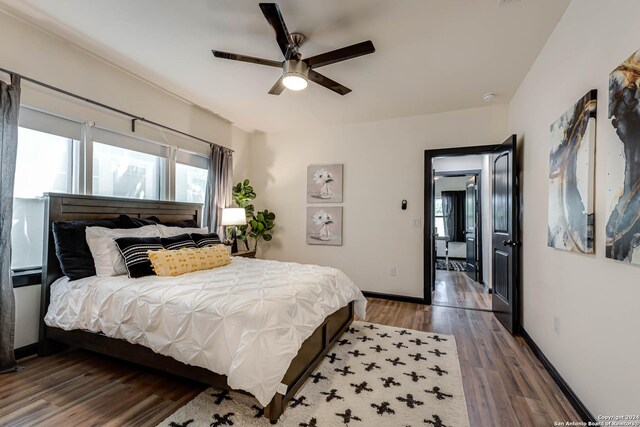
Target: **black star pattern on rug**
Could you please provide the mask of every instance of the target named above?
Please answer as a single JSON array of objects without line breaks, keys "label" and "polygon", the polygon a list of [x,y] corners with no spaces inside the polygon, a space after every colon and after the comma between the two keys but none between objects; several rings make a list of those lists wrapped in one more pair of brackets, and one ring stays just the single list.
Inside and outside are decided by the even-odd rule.
[{"label": "black star pattern on rug", "polygon": [[406,335],[412,335],[412,333],[406,330],[402,329],[403,330],[397,330],[396,332],[400,334],[401,336]]},{"label": "black star pattern on rug", "polygon": [[368,387],[368,383],[365,381],[359,384],[351,383],[350,385],[355,388],[355,394],[359,394],[363,391],[367,391],[369,392],[373,391],[373,389]]},{"label": "black star pattern on rug", "polygon": [[380,329],[372,324],[370,324],[362,327],[372,330],[376,330]]},{"label": "black star pattern on rug", "polygon": [[409,356],[413,358],[414,361],[427,360],[425,357],[423,357],[421,353],[417,352],[416,354],[409,354]]},{"label": "black star pattern on rug", "polygon": [[362,421],[362,419],[356,416],[352,415],[352,411],[348,408],[343,414],[337,413],[335,413],[335,415],[340,417],[343,419],[343,423],[345,424],[349,424],[352,420],[357,421]]},{"label": "black star pattern on rug", "polygon": [[299,427],[317,427],[317,419],[315,418],[311,418],[311,420],[307,423],[301,423],[300,422]]},{"label": "black star pattern on rug", "polygon": [[381,338],[392,338],[392,336],[385,332],[386,333],[379,334],[381,333],[377,333],[377,335]]},{"label": "black star pattern on rug", "polygon": [[418,346],[424,345],[426,345],[429,343],[424,341],[423,341],[418,338],[414,339],[408,341],[413,343]]},{"label": "black star pattern on rug", "polygon": [[259,407],[256,405],[252,405],[252,407],[250,407],[256,411],[256,413],[254,416],[254,418],[262,418],[264,415],[264,408]]},{"label": "black star pattern on rug", "polygon": [[347,339],[342,339],[336,342],[340,346],[347,345],[351,345],[352,343]]},{"label": "black star pattern on rug", "polygon": [[330,359],[330,364],[334,364],[335,361],[339,361],[343,359],[339,358],[338,358],[336,353],[331,353],[330,355],[326,355],[326,357]]},{"label": "black star pattern on rug", "polygon": [[194,421],[193,418],[182,423],[170,422],[169,427],[186,427]]},{"label": "black star pattern on rug", "polygon": [[438,357],[442,357],[440,356],[445,355],[448,353],[441,352],[439,349],[435,349],[435,351],[427,351],[430,353],[434,354]]},{"label": "black star pattern on rug", "polygon": [[422,375],[417,374],[415,371],[410,372],[412,373],[404,373],[404,375],[411,377],[411,378],[413,382],[417,382],[421,379],[426,379],[426,377]]},{"label": "black star pattern on rug", "polygon": [[373,341],[373,339],[365,335],[359,337],[357,337],[356,340],[359,340],[363,342],[363,343],[369,341]]},{"label": "black star pattern on rug", "polygon": [[220,405],[223,401],[227,400],[231,401],[232,399],[230,395],[228,390],[222,390],[221,392],[217,393],[212,393],[211,396],[216,398],[214,402],[216,405]]},{"label": "black star pattern on rug", "polygon": [[392,359],[388,358],[384,360],[387,361],[393,364],[393,366],[402,365],[406,365],[406,363],[402,362],[399,357],[394,358],[396,359]]},{"label": "black star pattern on rug", "polygon": [[438,415],[432,415],[433,422],[432,420],[424,420],[425,423],[433,425],[435,427],[448,427],[448,426],[444,424]]},{"label": "black star pattern on rug", "polygon": [[448,339],[440,337],[439,335],[435,335],[433,336],[429,336],[428,338],[432,339],[438,342],[448,341]]},{"label": "black star pattern on rug", "polygon": [[374,369],[381,369],[380,365],[379,367],[375,362],[368,363],[364,362],[362,362],[362,365],[366,366],[365,370],[368,372],[370,372]]},{"label": "black star pattern on rug", "polygon": [[430,370],[437,373],[438,376],[443,376],[444,374],[448,374],[448,371],[442,369],[437,365],[436,364],[434,368],[427,368]]},{"label": "black star pattern on rug", "polygon": [[409,347],[405,346],[403,342],[400,342],[396,343],[392,343],[392,345],[396,347],[398,349],[404,348],[408,348]]},{"label": "black star pattern on rug", "polygon": [[417,406],[420,406],[424,404],[424,402],[417,400],[414,399],[412,394],[407,394],[406,397],[397,397],[397,400],[406,404],[409,408],[413,409]]},{"label": "black star pattern on rug", "polygon": [[366,356],[366,354],[365,353],[361,353],[357,348],[356,350],[350,351],[348,351],[348,354],[350,354],[354,356],[356,358],[362,356]]},{"label": "black star pattern on rug", "polygon": [[305,396],[301,396],[296,398],[297,397],[292,398],[291,402],[290,403],[290,407],[294,408],[298,406],[310,407],[310,404],[305,403],[306,398]]},{"label": "black star pattern on rug", "polygon": [[397,382],[393,377],[388,377],[386,378],[381,378],[379,379],[383,381],[383,385],[385,388],[389,388],[391,386],[401,386],[401,383]]},{"label": "black star pattern on rug", "polygon": [[210,425],[210,427],[231,426],[235,425],[231,419],[231,417],[235,415],[232,411],[222,416],[218,414],[217,413],[213,415],[214,420]]},{"label": "black star pattern on rug", "polygon": [[368,348],[376,351],[376,353],[379,353],[383,351],[388,351],[387,349],[383,348],[382,348],[379,344],[374,347],[370,347]]},{"label": "black star pattern on rug", "polygon": [[425,392],[430,394],[434,394],[438,400],[445,400],[448,396],[448,398],[452,398],[453,396],[449,394],[439,391],[441,390],[438,386],[434,386],[431,390],[425,390]]},{"label": "black star pattern on rug", "polygon": [[358,332],[360,332],[360,330],[353,327],[350,327],[348,330],[349,333],[354,334]]},{"label": "black star pattern on rug", "polygon": [[325,376],[320,372],[318,372],[309,376],[311,377],[309,378],[313,378],[313,383],[317,383],[321,381],[322,380],[326,380],[329,378]]},{"label": "black star pattern on rug", "polygon": [[326,402],[329,402],[334,399],[343,400],[345,399],[341,396],[337,395],[337,389],[331,389],[330,392],[320,392],[320,394],[328,396],[325,398]]},{"label": "black star pattern on rug", "polygon": [[351,374],[355,375],[355,372],[354,372],[350,370],[350,366],[346,366],[341,369],[336,368],[334,371],[340,373],[342,377],[343,376],[346,376]]},{"label": "black star pattern on rug", "polygon": [[389,402],[384,401],[380,405],[373,403],[371,405],[372,408],[376,408],[376,411],[378,415],[383,415],[386,413],[391,414],[395,414],[395,410],[393,410],[390,406]]}]

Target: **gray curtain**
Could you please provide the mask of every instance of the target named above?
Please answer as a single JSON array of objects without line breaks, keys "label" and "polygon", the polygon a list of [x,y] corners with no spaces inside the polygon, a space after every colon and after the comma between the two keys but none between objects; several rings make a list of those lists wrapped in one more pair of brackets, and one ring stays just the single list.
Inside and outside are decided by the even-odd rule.
[{"label": "gray curtain", "polygon": [[233,171],[233,151],[227,148],[212,144],[209,168],[209,178],[206,193],[203,216],[203,225],[208,226],[211,232],[216,232],[223,237],[223,231],[220,226],[220,222],[222,214],[222,209],[231,205],[232,201]]},{"label": "gray curtain", "polygon": [[441,195],[445,233],[449,237],[449,241],[458,242],[465,241],[465,209],[466,191],[442,191]]},{"label": "gray curtain", "polygon": [[20,103],[20,85],[19,76],[12,76],[12,81],[10,85],[0,80],[0,222],[0,372],[9,372],[17,370],[14,354],[15,313],[15,303],[11,270],[11,235],[15,170],[17,150],[18,128],[18,115]]}]

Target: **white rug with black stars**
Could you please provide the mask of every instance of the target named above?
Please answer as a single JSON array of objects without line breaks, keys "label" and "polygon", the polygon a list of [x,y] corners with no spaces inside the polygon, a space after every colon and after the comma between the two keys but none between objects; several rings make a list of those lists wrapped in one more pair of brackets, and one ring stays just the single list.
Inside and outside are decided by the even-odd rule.
[{"label": "white rug with black stars", "polygon": [[[335,346],[293,399],[277,424],[281,426],[304,427],[358,426],[465,427],[469,424],[455,340],[453,336],[430,333],[356,321]],[[210,388],[163,421],[159,426],[174,427],[270,426],[269,420],[263,417],[262,410],[253,398],[247,395]]]}]

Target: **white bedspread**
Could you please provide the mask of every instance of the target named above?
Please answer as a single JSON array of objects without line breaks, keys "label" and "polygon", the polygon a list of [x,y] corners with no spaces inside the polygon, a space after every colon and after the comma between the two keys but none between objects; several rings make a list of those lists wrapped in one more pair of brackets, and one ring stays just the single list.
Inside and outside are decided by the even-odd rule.
[{"label": "white bedspread", "polygon": [[228,377],[229,386],[251,392],[262,405],[268,405],[291,362],[301,346],[326,317],[355,300],[355,312],[361,319],[365,316],[366,301],[360,290],[344,273],[334,268],[234,257],[231,264],[220,268],[192,273],[177,277],[148,277],[132,280],[125,276],[109,277],[91,277],[71,282],[65,277],[58,280],[51,286],[51,300],[45,320],[47,325],[68,330],[79,329],[103,333],[108,336],[143,345],[158,353],[172,357],[184,363],[205,368]]}]

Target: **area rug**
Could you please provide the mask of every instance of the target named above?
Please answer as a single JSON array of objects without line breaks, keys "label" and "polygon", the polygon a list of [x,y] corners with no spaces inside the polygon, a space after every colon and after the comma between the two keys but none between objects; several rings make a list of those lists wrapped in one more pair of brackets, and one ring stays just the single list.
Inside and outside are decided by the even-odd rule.
[{"label": "area rug", "polygon": [[[368,427],[373,426],[398,426],[463,427],[469,425],[457,351],[454,337],[355,321],[292,400],[277,425],[296,427],[327,427],[344,425]],[[159,426],[176,427],[270,426],[269,420],[263,417],[263,410],[252,397],[238,393],[210,388],[163,421]]]},{"label": "area rug", "polygon": [[436,259],[436,269],[439,270],[463,271],[466,271],[466,262],[451,260],[447,263],[444,259]]}]

